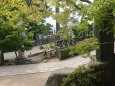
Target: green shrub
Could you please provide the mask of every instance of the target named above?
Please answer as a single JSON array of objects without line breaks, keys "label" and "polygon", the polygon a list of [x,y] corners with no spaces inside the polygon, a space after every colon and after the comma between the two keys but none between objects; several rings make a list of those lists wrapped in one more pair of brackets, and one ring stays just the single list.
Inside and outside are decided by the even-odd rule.
[{"label": "green shrub", "polygon": [[43,45],[40,45],[40,48],[41,50],[45,48],[44,47]]},{"label": "green shrub", "polygon": [[70,73],[67,77],[63,78],[63,81],[61,86],[115,86],[115,75],[114,77],[115,73],[115,69],[114,64],[115,66],[115,61],[112,60],[112,61],[105,63],[103,63],[93,62],[92,66],[90,63],[90,65],[86,67],[87,66],[81,66],[77,68],[74,72]]},{"label": "green shrub", "polygon": [[60,51],[60,55],[59,59],[62,60],[66,59],[70,57],[69,52],[70,54],[70,49],[68,48],[64,49],[61,49]]},{"label": "green shrub", "polygon": [[82,41],[80,41],[75,45],[76,49],[75,51],[79,54],[82,55],[84,55],[84,57],[88,57],[92,58],[93,56],[89,53],[92,51],[98,49],[99,45],[97,38],[93,37],[91,38],[89,38]]},{"label": "green shrub", "polygon": [[101,74],[104,72],[98,69],[100,68],[93,67],[89,68],[87,68],[82,66],[78,68],[73,72],[71,73],[65,78],[63,80],[62,86],[101,86],[103,85],[99,85],[102,79],[101,78]]},{"label": "green shrub", "polygon": [[76,47],[74,46],[70,46],[66,48],[61,50],[60,53],[60,60],[63,60],[77,55],[79,54],[76,52]]},{"label": "green shrub", "polygon": [[51,49],[54,49],[55,47],[55,45],[53,44],[51,44],[49,45]]},{"label": "green shrub", "polygon": [[76,46],[69,46],[68,49],[70,50],[69,55],[71,56],[75,56],[79,54],[76,52]]},{"label": "green shrub", "polygon": [[91,55],[90,52],[94,50],[98,49],[99,45],[98,47],[99,44],[96,38],[94,37],[90,38],[89,38],[82,41],[77,42],[77,44],[73,46],[69,46],[65,49],[62,49],[60,52],[60,57],[61,61],[63,59],[71,58],[69,57],[80,55],[84,55],[84,57],[89,57],[91,59],[95,58],[94,57],[94,55]]}]

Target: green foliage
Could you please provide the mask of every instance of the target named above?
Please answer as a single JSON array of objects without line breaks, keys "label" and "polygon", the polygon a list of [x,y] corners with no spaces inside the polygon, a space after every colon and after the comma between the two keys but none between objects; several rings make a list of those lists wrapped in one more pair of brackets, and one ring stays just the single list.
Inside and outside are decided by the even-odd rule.
[{"label": "green foliage", "polygon": [[2,45],[6,51],[7,49],[7,48],[11,50],[16,50],[20,48],[21,48],[22,45],[25,38],[24,36],[18,36],[20,35],[16,32],[12,34],[7,36],[6,39],[5,38]]},{"label": "green foliage", "polygon": [[[33,43],[32,35],[34,35],[27,32],[29,28],[28,25],[30,22],[34,22],[34,21],[38,23],[38,22],[42,22],[43,19],[49,16],[50,12],[51,11],[46,9],[44,1],[40,0],[37,1],[29,0],[29,3],[28,0],[0,0],[0,50],[2,51],[2,55],[4,52],[13,51],[17,51],[18,49],[22,51],[30,49],[33,45],[34,41]],[[3,57],[3,55],[1,56]]]},{"label": "green foliage", "polygon": [[68,46],[66,49],[62,49],[60,52],[60,59],[65,59],[78,55],[83,55],[85,57],[89,57],[87,58],[93,59],[94,57],[91,53],[91,51],[95,50],[99,48],[99,44],[97,39],[94,37],[90,38],[89,38],[82,41],[77,42],[76,45],[72,46]]},{"label": "green foliage", "polygon": [[[34,31],[37,32],[38,34],[42,34],[46,35],[51,34],[52,26],[52,25],[48,23],[45,24],[41,23],[43,24],[38,24],[37,27],[35,27]],[[36,30],[37,31],[35,31],[35,30]]]},{"label": "green foliage", "polygon": [[43,45],[40,45],[40,48],[41,50],[44,49]]},{"label": "green foliage", "polygon": [[[26,0],[25,1],[27,5],[27,8],[25,9],[28,13],[29,16],[27,17],[33,21],[39,21],[39,22],[45,18],[49,16],[50,12],[50,10],[46,8],[46,4],[45,1],[41,0],[36,0],[38,1],[34,0],[28,0],[30,1]],[[28,12],[28,10],[29,10],[29,11]]]},{"label": "green foliage", "polygon": [[55,45],[53,44],[49,44],[50,48],[53,49],[55,48]]},{"label": "green foliage", "polygon": [[71,35],[71,30],[66,28],[62,28],[56,33],[59,35],[65,40],[70,41],[74,40],[73,39]]},{"label": "green foliage", "polygon": [[[31,22],[35,21],[37,22],[41,22],[41,20],[47,16],[49,15],[44,14],[45,12],[46,13],[45,9],[46,10],[43,6],[44,6],[44,2],[43,4],[40,4],[41,3],[41,1],[37,2],[35,1],[33,2],[32,0],[31,5],[31,7],[29,7],[25,4],[24,0],[19,0],[17,1],[13,0],[7,1],[9,0],[1,0],[0,3],[1,3],[0,6],[0,35],[1,33],[0,38],[0,49],[1,49],[6,52],[7,51],[11,51],[21,49],[23,52],[26,48],[26,50],[30,49],[30,47],[32,47],[34,42],[33,41],[33,36],[32,38],[33,34],[30,32],[26,32],[28,28],[29,30],[28,23]],[[21,34],[25,32],[25,35],[21,35]],[[44,8],[44,13],[42,12],[41,11],[42,9],[43,11]],[[38,7],[37,5],[39,4],[41,5]]]},{"label": "green foliage", "polygon": [[27,36],[29,40],[32,40],[34,35],[33,32],[28,32]]},{"label": "green foliage", "polygon": [[49,44],[45,44],[47,45],[43,45],[43,46],[46,51],[50,49],[50,48]]},{"label": "green foliage", "polygon": [[[108,20],[106,19],[111,19],[112,14],[114,17],[115,3],[114,5],[115,1],[115,0],[95,0],[92,4],[88,5],[86,8],[85,7],[81,13],[83,15],[87,16],[89,20],[93,20],[94,18],[94,23],[97,25],[103,25],[103,21]],[[113,18],[112,20],[114,20]]]},{"label": "green foliage", "polygon": [[[75,5],[77,2],[77,0],[71,0],[73,1],[65,0],[46,0],[47,2],[56,7],[58,7],[64,10],[61,10],[61,12],[56,13],[52,15],[54,19],[56,19],[58,23],[62,24],[63,27],[66,27],[68,26],[68,22],[69,22],[75,18],[72,17],[77,14],[76,13],[75,11],[76,11],[74,4]],[[67,29],[68,28],[66,28],[66,29]],[[73,15],[73,16],[72,16],[72,15]]]},{"label": "green foliage", "polygon": [[69,54],[71,57],[74,56],[78,55],[78,52],[76,50],[76,46],[68,46],[69,51],[70,50]]},{"label": "green foliage", "polygon": [[75,71],[71,73],[65,78],[63,80],[62,86],[114,86],[115,84],[114,80],[115,82],[114,72],[115,74],[115,67],[112,65],[115,65],[115,64],[114,60],[111,61],[107,63],[103,63],[95,62],[94,61],[91,63],[94,63],[87,66],[82,66],[78,67]]},{"label": "green foliage", "polygon": [[62,86],[102,86],[100,85],[99,85],[101,81],[102,76],[101,78],[103,72],[100,68],[96,67],[87,68],[82,66],[80,67],[78,67],[75,71],[71,73],[65,78],[63,80]]},{"label": "green foliage", "polygon": [[25,42],[24,43],[24,50],[28,50],[32,48],[34,45],[34,41],[33,40],[29,40]]},{"label": "green foliage", "polygon": [[76,46],[68,46],[67,48],[63,49],[60,50],[60,58],[58,59],[62,60],[73,57],[73,56],[77,56],[78,54],[78,52],[76,50]]},{"label": "green foliage", "polygon": [[65,49],[61,49],[59,53],[60,53],[60,55],[59,59],[62,60],[66,59],[70,57],[69,53],[70,51],[71,50],[67,48]]},{"label": "green foliage", "polygon": [[17,32],[15,32],[11,34],[6,37],[3,42],[2,46],[5,52],[6,50],[7,52],[10,51],[17,51],[19,49],[23,51],[26,50],[30,49],[33,45],[34,44],[33,40],[28,39],[26,35],[24,36],[25,35],[21,35]]},{"label": "green foliage", "polygon": [[5,39],[6,36],[10,34],[13,29],[12,26],[7,23],[5,23],[1,21],[0,22],[0,41],[4,39]]},{"label": "green foliage", "polygon": [[90,53],[90,52],[99,48],[99,44],[97,38],[93,37],[91,38],[89,38],[82,41],[79,41],[76,45],[76,52],[81,55],[85,55],[83,56],[88,57],[92,58],[93,57]]},{"label": "green foliage", "polygon": [[56,48],[54,47],[56,46],[52,43],[51,43],[44,45],[40,45],[40,49],[44,49],[46,51],[52,49]]},{"label": "green foliage", "polygon": [[86,20],[82,21],[81,20],[80,24],[73,25],[69,28],[73,30],[72,31],[76,38],[81,37],[79,38],[83,38],[84,35],[86,37],[84,38],[93,36],[93,32],[92,34],[93,30],[92,24],[91,26],[87,21],[86,23]]},{"label": "green foliage", "polygon": [[23,35],[22,32],[24,33],[25,31],[21,29],[19,28],[21,27],[13,27],[13,26],[8,23],[10,22],[7,22],[1,21],[0,26],[1,24],[0,31],[0,35],[1,33],[0,38],[0,49],[4,50],[3,51],[3,52],[16,51],[19,49],[23,51],[26,50],[30,49],[31,46],[32,48],[34,41],[33,43],[32,34],[30,36],[30,33],[27,33],[27,35]]},{"label": "green foliage", "polygon": [[63,26],[67,26],[67,25],[69,21],[69,19],[68,19],[70,15],[70,10],[69,9],[65,9],[64,12],[60,13],[57,13],[53,15],[53,18],[57,20],[57,22],[63,25]]}]

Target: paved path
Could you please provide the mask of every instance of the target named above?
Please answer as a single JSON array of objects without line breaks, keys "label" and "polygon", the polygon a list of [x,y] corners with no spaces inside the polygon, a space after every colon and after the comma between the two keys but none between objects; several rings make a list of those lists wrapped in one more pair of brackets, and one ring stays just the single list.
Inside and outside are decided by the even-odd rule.
[{"label": "paved path", "polygon": [[76,68],[80,65],[86,64],[90,62],[90,59],[82,58],[81,56],[77,56],[63,61],[55,62],[49,62],[45,63],[33,64],[25,65],[11,66],[1,66],[0,69],[0,76],[14,75],[21,74],[35,73],[40,72],[47,72],[54,71],[58,69],[67,67],[72,68]]},{"label": "paved path", "polygon": [[[42,52],[41,48],[40,50],[39,47],[40,46],[36,46],[34,47],[30,50],[29,51],[25,51],[25,55],[28,56],[26,55],[30,55],[30,53],[33,54],[40,52]],[[15,53],[13,52],[9,52],[4,54],[5,60],[13,59],[16,58]]]},{"label": "paved path", "polygon": [[4,76],[0,77],[0,86],[45,86],[45,84],[48,78],[51,73],[52,72],[47,72],[45,73],[41,73],[27,74],[22,75],[10,76]]}]

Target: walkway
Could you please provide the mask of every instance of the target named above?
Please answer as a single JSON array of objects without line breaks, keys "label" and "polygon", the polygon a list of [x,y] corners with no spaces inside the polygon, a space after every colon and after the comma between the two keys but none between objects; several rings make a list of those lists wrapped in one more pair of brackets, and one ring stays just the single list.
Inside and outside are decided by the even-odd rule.
[{"label": "walkway", "polygon": [[[25,56],[27,56],[31,54],[29,53],[34,54],[40,52],[42,52],[41,48],[40,50],[39,47],[40,46],[36,46],[34,47],[30,50],[29,51],[25,51]],[[9,52],[4,54],[5,60],[13,59],[16,58],[15,53],[13,52]]]},{"label": "walkway", "polygon": [[13,66],[4,66],[0,67],[0,76],[14,75],[21,74],[35,73],[40,72],[49,72],[54,71],[58,69],[67,67],[70,68],[76,68],[80,65],[86,64],[90,62],[90,59],[86,58],[82,58],[81,56],[77,56],[63,61],[55,62],[42,63],[36,64],[23,65]]}]

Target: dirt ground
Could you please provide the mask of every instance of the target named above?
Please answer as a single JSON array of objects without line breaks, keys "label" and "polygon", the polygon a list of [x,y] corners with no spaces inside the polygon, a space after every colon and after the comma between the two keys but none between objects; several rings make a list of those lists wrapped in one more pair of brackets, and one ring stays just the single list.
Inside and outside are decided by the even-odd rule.
[{"label": "dirt ground", "polygon": [[51,56],[50,53],[47,53],[47,55],[44,55],[44,53],[39,54],[31,57],[28,57],[33,61],[39,63],[50,62],[54,62],[59,61],[58,57],[56,57],[54,53],[53,51]]},{"label": "dirt ground", "polygon": [[44,86],[45,83],[48,77],[51,73],[52,72],[48,72],[46,73],[42,73],[28,74],[20,75],[10,76],[6,76],[0,77],[0,86]]},{"label": "dirt ground", "polygon": [[[59,61],[58,57],[56,56],[54,51],[50,51],[52,52],[47,52],[45,55],[43,51],[43,53],[38,53],[34,55],[34,53],[32,56],[28,56],[25,61],[25,59],[19,61],[23,61],[19,64],[31,64],[42,63],[51,62],[55,62]],[[7,66],[12,65],[16,65],[16,60],[12,59],[10,60],[5,60],[4,66],[5,65]]]}]

